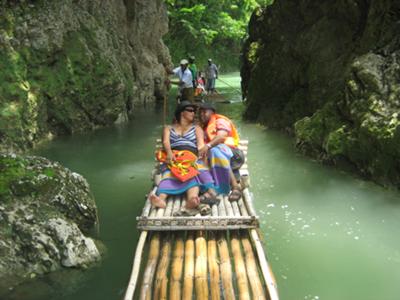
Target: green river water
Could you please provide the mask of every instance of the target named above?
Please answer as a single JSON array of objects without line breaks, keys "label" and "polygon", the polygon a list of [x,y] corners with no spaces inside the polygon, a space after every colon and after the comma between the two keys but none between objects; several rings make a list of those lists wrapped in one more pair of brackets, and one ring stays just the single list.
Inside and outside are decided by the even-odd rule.
[{"label": "green river water", "polygon": [[[400,194],[315,162],[296,153],[290,138],[280,133],[265,129],[255,124],[241,122],[240,117],[243,108],[239,97],[232,88],[224,88],[220,81],[220,89],[234,103],[218,105],[219,111],[235,119],[239,126],[242,137],[250,140],[248,159],[255,204],[261,219],[261,228],[268,257],[277,279],[281,300],[317,299],[324,300],[400,300],[400,236],[396,234],[400,225]],[[90,270],[63,272],[28,283],[11,292],[8,299],[75,299],[121,299],[129,278],[138,232],[135,228],[135,218],[141,211],[145,195],[151,186],[150,175],[153,165],[153,151],[155,139],[160,136],[162,119],[161,109],[150,106],[136,111],[134,120],[127,125],[108,128],[81,135],[59,138],[38,149],[36,153],[57,161],[86,177],[94,193],[99,211],[100,225],[100,238],[108,249],[102,264]],[[240,79],[238,74],[229,74],[221,78],[238,88]],[[170,113],[174,105],[171,96]]]}]

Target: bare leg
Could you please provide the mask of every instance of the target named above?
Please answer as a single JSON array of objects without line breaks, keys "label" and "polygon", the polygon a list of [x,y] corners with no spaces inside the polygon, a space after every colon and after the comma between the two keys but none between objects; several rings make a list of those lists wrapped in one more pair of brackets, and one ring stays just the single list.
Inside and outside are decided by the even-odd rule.
[{"label": "bare leg", "polygon": [[237,189],[239,189],[240,188],[237,182],[234,174],[231,168],[230,171],[230,180],[231,188],[232,190]]},{"label": "bare leg", "polygon": [[153,206],[161,208],[165,208],[166,206],[166,200],[168,195],[163,193],[158,196],[157,195],[152,193],[149,198]]},{"label": "bare leg", "polygon": [[200,202],[199,197],[199,189],[198,185],[187,190],[187,197],[186,208],[190,209],[194,208],[198,206]]},{"label": "bare leg", "polygon": [[228,198],[231,201],[236,201],[240,199],[242,195],[240,186],[239,185],[236,180],[236,179],[232,170],[230,168],[230,178],[231,188],[231,192]]}]

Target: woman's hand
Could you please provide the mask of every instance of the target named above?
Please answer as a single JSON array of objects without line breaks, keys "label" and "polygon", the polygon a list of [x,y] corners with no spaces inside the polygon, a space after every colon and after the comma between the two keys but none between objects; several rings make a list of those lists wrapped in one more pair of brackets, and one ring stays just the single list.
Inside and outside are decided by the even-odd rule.
[{"label": "woman's hand", "polygon": [[175,161],[175,157],[173,152],[172,151],[168,151],[167,154],[166,163],[169,164],[174,161]]},{"label": "woman's hand", "polygon": [[199,152],[199,156],[201,159],[205,159],[207,157],[207,153],[209,149],[209,148],[206,144],[201,148],[199,149],[198,154]]}]

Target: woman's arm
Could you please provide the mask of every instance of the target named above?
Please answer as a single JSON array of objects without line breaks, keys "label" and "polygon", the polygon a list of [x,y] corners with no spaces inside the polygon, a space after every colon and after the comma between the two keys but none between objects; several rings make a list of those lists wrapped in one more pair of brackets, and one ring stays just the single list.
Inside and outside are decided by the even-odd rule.
[{"label": "woman's arm", "polygon": [[167,163],[171,163],[169,162],[174,159],[174,158],[170,143],[170,126],[165,126],[163,132],[163,147],[167,154]]},{"label": "woman's arm", "polygon": [[169,151],[173,151],[171,150],[170,141],[170,126],[165,126],[163,130],[163,136],[162,140],[164,149],[168,154]]},{"label": "woman's arm", "polygon": [[203,130],[200,126],[196,126],[195,133],[196,131],[197,146],[198,150],[199,150],[204,147],[204,132]]}]

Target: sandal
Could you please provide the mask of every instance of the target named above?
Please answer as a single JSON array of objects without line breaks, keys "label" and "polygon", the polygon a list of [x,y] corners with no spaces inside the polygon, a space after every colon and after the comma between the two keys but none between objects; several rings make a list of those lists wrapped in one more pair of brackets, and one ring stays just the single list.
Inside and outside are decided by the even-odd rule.
[{"label": "sandal", "polygon": [[234,187],[229,195],[228,200],[231,201],[238,201],[242,196],[242,195],[241,191],[239,187]]},{"label": "sandal", "polygon": [[215,195],[207,192],[200,196],[200,203],[205,204],[211,205],[218,204],[220,200],[218,199],[217,199],[216,195]]},{"label": "sandal", "polygon": [[198,208],[190,209],[185,208],[181,208],[181,209],[173,214],[173,216],[179,217],[183,217],[185,216],[190,217],[195,216],[199,213],[199,209]]},{"label": "sandal", "polygon": [[200,214],[203,216],[210,215],[211,213],[211,209],[210,205],[206,204],[201,204],[203,203],[199,204],[198,209],[200,210]]}]

